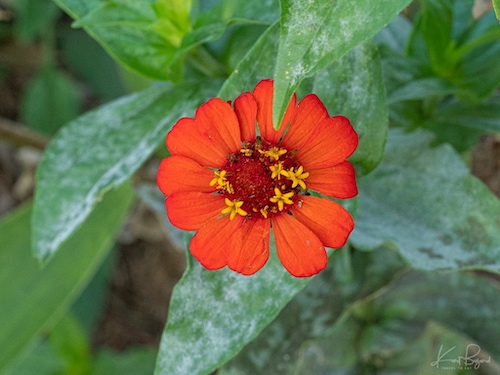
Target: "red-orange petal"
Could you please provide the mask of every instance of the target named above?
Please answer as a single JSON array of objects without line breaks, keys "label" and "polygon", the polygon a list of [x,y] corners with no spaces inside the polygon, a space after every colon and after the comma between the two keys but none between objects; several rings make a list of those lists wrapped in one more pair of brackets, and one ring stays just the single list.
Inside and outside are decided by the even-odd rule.
[{"label": "red-orange petal", "polygon": [[161,160],[156,179],[159,189],[167,196],[180,192],[196,191],[209,193],[216,191],[215,187],[210,186],[209,184],[214,175],[213,171],[203,167],[198,163],[192,159],[182,156],[172,156]]},{"label": "red-orange petal", "polygon": [[301,163],[305,170],[323,168],[336,165],[346,160],[355,150],[358,144],[358,136],[348,119],[342,116],[335,116],[331,118],[326,118],[321,121],[316,128],[315,132],[310,135],[307,139],[304,146],[299,149],[295,155],[297,160]]},{"label": "red-orange petal", "polygon": [[241,149],[241,141],[240,130],[237,117],[230,104],[219,98],[212,98],[202,105],[197,109],[195,119],[200,130],[205,135],[210,139],[216,139],[223,148],[223,151],[228,155],[237,152]]},{"label": "red-orange petal", "polygon": [[292,206],[290,210],[295,218],[311,230],[321,241],[326,247],[338,248],[342,247],[346,242],[354,227],[354,222],[349,212],[336,202],[326,199],[310,196],[303,196],[298,203]]},{"label": "red-orange petal", "polygon": [[204,224],[198,231],[192,239],[190,243],[190,252],[204,267],[210,270],[214,270],[219,269],[227,265],[231,248],[228,244],[230,237],[240,230],[244,218],[238,215],[232,220],[227,216],[211,220]]},{"label": "red-orange petal", "polygon": [[289,150],[300,149],[305,143],[310,134],[314,133],[316,126],[325,118],[329,117],[328,112],[318,97],[313,94],[309,94],[302,99],[298,104],[291,120],[290,121],[290,125],[284,136],[281,144]]},{"label": "red-orange petal", "polygon": [[238,119],[242,141],[247,141],[254,142],[256,139],[257,106],[257,104],[252,94],[247,92],[240,95],[234,102],[234,110]]},{"label": "red-orange petal", "polygon": [[165,201],[168,216],[172,224],[183,230],[197,230],[208,221],[220,215],[222,210],[226,207],[223,196],[199,192],[181,192],[169,196]]},{"label": "red-orange petal", "polygon": [[310,174],[305,181],[307,185],[307,188],[318,192],[322,194],[337,198],[344,199],[352,198],[356,196],[358,192],[355,177],[355,171],[351,163],[346,161],[332,167],[317,169],[307,170]]},{"label": "red-orange petal", "polygon": [[263,267],[269,257],[270,227],[270,220],[266,219],[258,219],[256,220],[248,220],[244,221],[240,229],[232,236],[228,264],[229,268],[244,275],[249,275],[253,274]]},{"label": "red-orange petal", "polygon": [[296,94],[293,95],[285,113],[283,120],[278,130],[274,130],[273,123],[272,109],[273,105],[274,83],[270,78],[259,82],[252,93],[258,105],[257,118],[258,125],[262,138],[264,139],[272,144],[276,144],[280,139],[284,132],[293,115],[296,104]]},{"label": "red-orange petal", "polygon": [[328,260],[326,252],[323,245],[320,240],[309,228],[293,217],[285,213],[280,215],[276,215],[272,220],[272,225],[278,257],[283,265],[289,273],[296,277],[309,277],[319,272],[325,268]]},{"label": "red-orange petal", "polygon": [[211,137],[199,127],[195,120],[191,118],[181,118],[167,135],[166,141],[167,147],[172,155],[184,156],[193,159],[201,165],[215,168],[219,168],[225,164],[227,160],[227,155],[224,150],[225,148],[218,138]]}]

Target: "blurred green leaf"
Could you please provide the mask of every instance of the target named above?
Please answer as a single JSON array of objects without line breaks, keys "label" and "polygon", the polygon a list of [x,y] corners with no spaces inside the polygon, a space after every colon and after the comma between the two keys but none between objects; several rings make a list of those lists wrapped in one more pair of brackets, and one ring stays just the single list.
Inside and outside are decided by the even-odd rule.
[{"label": "blurred green leaf", "polygon": [[289,100],[292,94],[304,78],[312,75],[339,58],[359,43],[371,37],[393,19],[411,0],[388,0],[375,2],[367,0],[358,1],[338,0],[331,2],[316,0],[306,2],[299,0],[281,0],[281,29],[280,40],[274,77],[276,81],[273,108],[273,118],[275,124],[279,124]]},{"label": "blurred green leaf", "polygon": [[26,42],[31,42],[42,34],[48,29],[49,30],[54,26],[56,18],[60,15],[60,11],[51,0],[17,0],[12,2],[12,5],[15,11],[15,23],[14,32],[17,37]]},{"label": "blurred green leaf", "polygon": [[155,364],[156,350],[144,347],[138,348],[131,348],[119,353],[115,353],[107,349],[103,349],[97,352],[95,358],[91,375],[110,375],[114,374],[125,375],[147,375],[153,373]]},{"label": "blurred green leaf", "polygon": [[76,21],[75,26],[84,27],[86,31],[96,39],[108,52],[112,56],[134,70],[149,77],[162,80],[179,78],[179,66],[173,66],[173,57],[177,47],[158,30],[160,20],[154,10],[151,2],[147,1],[112,0],[102,1],[87,13],[83,14],[74,13],[68,0],[54,0],[58,5],[67,10]]},{"label": "blurred green leaf", "polygon": [[443,103],[437,107],[433,116],[433,120],[440,123],[454,124],[472,129],[477,130],[483,133],[494,132],[500,133],[500,92],[494,95],[490,98],[477,105],[464,104],[456,100],[450,100]]},{"label": "blurred green leaf", "polygon": [[131,202],[132,193],[129,184],[120,189],[107,193],[89,218],[79,230],[71,236],[50,263],[42,269],[30,250],[30,226],[31,206],[25,206],[4,218],[0,224],[0,263],[2,267],[0,274],[0,305],[4,307],[0,312],[0,348],[0,369],[4,369],[43,329],[50,329],[61,317],[95,272],[109,250]]},{"label": "blurred green leaf", "polygon": [[410,36],[413,26],[411,22],[406,18],[403,15],[399,14],[385,27],[378,32],[374,37],[374,41],[378,44],[384,44],[393,50],[401,54],[403,54],[405,51],[408,39]]},{"label": "blurred green leaf", "polygon": [[20,116],[22,121],[30,127],[46,134],[52,135],[60,128],[68,122],[78,116],[81,107],[80,100],[79,91],[75,84],[62,70],[45,65],[29,83],[22,99]]},{"label": "blurred green leaf", "polygon": [[375,168],[382,159],[388,128],[388,110],[385,97],[385,93],[380,62],[376,47],[371,41],[360,44],[349,53],[315,76],[313,90],[328,108],[331,115],[340,114],[348,117],[359,135],[359,144],[357,150],[349,159],[357,168],[358,173],[366,174]]},{"label": "blurred green leaf", "polygon": [[[497,303],[500,292],[499,283],[490,278],[460,273],[449,273],[435,274],[410,271],[392,280],[390,284],[362,300],[355,302],[337,322],[323,336],[305,342],[299,353],[296,374],[308,373],[323,374],[340,373],[356,374],[360,373],[403,374],[436,375],[447,369],[453,374],[471,374],[479,372],[462,372],[468,369],[473,370],[474,362],[464,363],[469,349],[470,359],[484,359],[479,365],[481,374],[496,374],[500,368],[498,363],[499,351],[496,341],[499,315]],[[479,347],[480,352],[473,356]]]},{"label": "blurred green leaf", "polygon": [[365,307],[373,320],[402,319],[410,323],[436,321],[471,339],[496,358],[500,358],[500,348],[497,340],[500,334],[500,325],[497,324],[500,319],[500,285],[493,277],[486,275],[476,275],[456,272],[450,273],[423,273],[411,271],[392,282],[390,286],[381,295],[366,301]]},{"label": "blurred green leaf", "polygon": [[434,96],[440,96],[440,97],[453,94],[457,89],[446,82],[446,81],[438,77],[431,77],[427,78],[415,79],[409,81],[397,89],[391,92],[388,98],[389,105],[400,101],[413,100],[422,100]]},{"label": "blurred green leaf", "polygon": [[180,45],[185,34],[190,31],[191,27],[190,20],[190,13],[192,5],[191,0],[157,0],[152,6],[158,19],[153,26],[153,30],[164,37],[172,45],[176,47]]},{"label": "blurred green leaf", "polygon": [[452,83],[468,91],[468,95],[460,97],[474,104],[487,97],[500,86],[500,64],[497,63],[500,59],[500,25],[492,12],[488,12],[475,22],[466,35],[468,39],[456,49],[456,53],[460,58],[456,74],[452,79]]},{"label": "blurred green leaf", "polygon": [[90,343],[82,325],[71,314],[67,314],[62,318],[50,333],[50,343],[60,357],[65,361],[66,367],[65,373],[77,375],[89,374],[91,367],[91,362]]},{"label": "blurred green leaf", "polygon": [[[176,54],[175,59],[179,58],[195,47],[203,43],[217,40],[222,36],[229,26],[242,25],[248,25],[253,28],[254,40],[260,36],[259,31],[263,30],[262,26],[267,26],[276,21],[279,16],[279,5],[278,0],[273,0],[264,2],[260,1],[232,0],[230,1],[224,1],[198,16],[194,22],[192,31],[188,32],[185,36],[179,49]],[[208,64],[207,59],[197,58],[204,64]],[[221,71],[217,74],[225,74],[225,71]],[[218,69],[211,69],[216,71]]]},{"label": "blurred green leaf", "polygon": [[500,273],[500,232],[498,228],[500,224],[500,202],[486,186],[470,175],[468,169],[457,154],[447,144],[433,149],[428,146],[434,137],[422,129],[406,135],[400,128],[390,131],[384,160],[376,170],[367,176],[358,180],[359,190],[359,206],[355,229],[351,237],[352,244],[362,249],[371,250],[383,244],[394,246],[412,267],[425,270],[482,269]]},{"label": "blurred green leaf", "polygon": [[270,77],[275,65],[275,51],[278,45],[279,29],[279,24],[276,22],[266,30],[266,31],[253,46],[244,58],[240,62],[229,77],[224,83],[219,92],[218,96],[225,100],[232,100],[244,91],[252,91],[256,84],[261,80]]},{"label": "blurred green leaf", "polygon": [[493,5],[496,16],[497,19],[500,20],[500,0],[491,0],[493,1]]},{"label": "blurred green leaf", "polygon": [[76,25],[83,26],[112,56],[134,70],[151,78],[163,80],[170,79],[180,81],[181,73],[180,59],[189,51],[200,44],[220,38],[230,24],[269,24],[279,17],[279,8],[277,0],[265,2],[226,1],[193,19],[193,25],[188,24],[190,3],[176,0],[159,0],[155,3],[147,1],[137,2],[126,0],[94,0],[91,6],[86,5],[84,0],[55,0],[55,2],[76,20]]},{"label": "blurred green leaf", "polygon": [[3,375],[47,375],[64,374],[65,368],[65,362],[55,351],[47,341],[38,338],[32,345],[13,361],[8,368],[0,372]]},{"label": "blurred green leaf", "polygon": [[142,92],[125,97],[87,113],[70,123],[57,134],[45,151],[37,170],[32,239],[34,254],[40,259],[46,261],[56,252],[59,247],[85,220],[106,191],[125,182],[131,176],[165,139],[165,135],[178,118],[192,114],[198,105],[213,95],[218,82],[203,82],[176,86],[158,85]]},{"label": "blurred green leaf", "polygon": [[448,0],[421,0],[421,19],[419,25],[424,38],[427,52],[429,56],[432,68],[439,76],[446,77],[454,72],[452,69],[456,63],[453,59],[452,53],[456,45],[452,41],[452,28],[453,16],[452,1]]},{"label": "blurred green leaf", "polygon": [[85,82],[95,94],[105,101],[114,99],[127,93],[123,84],[119,69],[117,65],[114,61],[85,31],[78,29],[66,29],[60,32],[61,44],[61,52],[63,61],[67,64],[69,69]]}]

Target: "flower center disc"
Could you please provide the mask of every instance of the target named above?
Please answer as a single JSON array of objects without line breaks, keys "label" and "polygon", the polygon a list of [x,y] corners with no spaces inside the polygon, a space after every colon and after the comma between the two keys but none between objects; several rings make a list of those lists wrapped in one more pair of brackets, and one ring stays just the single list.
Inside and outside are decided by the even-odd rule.
[{"label": "flower center disc", "polygon": [[309,176],[298,163],[288,150],[267,144],[258,137],[255,143],[248,142],[244,143],[240,153],[230,155],[226,164],[221,170],[214,172],[214,177],[210,184],[212,186],[217,185],[220,194],[224,195],[227,207],[221,212],[225,214],[230,213],[231,220],[237,214],[250,217],[268,217],[282,212],[286,206],[294,203],[294,198],[306,188],[304,180]]}]

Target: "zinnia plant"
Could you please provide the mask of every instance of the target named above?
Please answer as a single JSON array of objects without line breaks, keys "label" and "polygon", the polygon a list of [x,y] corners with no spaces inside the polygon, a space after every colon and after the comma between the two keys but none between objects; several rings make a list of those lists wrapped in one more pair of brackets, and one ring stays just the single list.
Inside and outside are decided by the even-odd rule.
[{"label": "zinnia plant", "polygon": [[274,236],[278,257],[285,268],[295,277],[309,277],[325,269],[328,257],[324,247],[338,248],[343,246],[354,227],[354,222],[349,212],[338,203],[326,197],[345,199],[355,197],[357,193],[354,168],[346,159],[356,150],[358,137],[348,119],[342,116],[331,117],[317,96],[313,94],[307,95],[297,105],[295,94],[291,99],[282,122],[276,131],[272,123],[273,80],[262,80],[251,93],[243,93],[231,104],[217,98],[211,99],[199,107],[194,118],[181,118],[167,136],[166,143],[171,155],[162,161],[157,176],[158,186],[165,195],[168,217],[174,225],[185,230],[198,230],[190,242],[190,252],[206,269],[215,270],[226,266],[244,275],[252,275],[264,266],[269,257],[271,229]]}]

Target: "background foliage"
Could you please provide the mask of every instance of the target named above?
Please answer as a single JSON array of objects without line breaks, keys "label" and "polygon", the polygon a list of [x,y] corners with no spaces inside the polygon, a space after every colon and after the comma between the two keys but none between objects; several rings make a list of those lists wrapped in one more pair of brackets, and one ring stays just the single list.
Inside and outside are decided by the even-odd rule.
[{"label": "background foliage", "polygon": [[[51,137],[37,169],[34,202],[13,211],[0,221],[1,306],[0,319],[0,374],[107,374],[111,373],[208,374],[217,369],[219,374],[356,374],[367,373],[430,374],[442,371],[434,362],[441,348],[453,350],[446,358],[457,359],[473,345],[480,347],[480,367],[452,365],[449,374],[499,373],[500,302],[500,200],[469,172],[469,151],[483,133],[500,133],[500,26],[493,10],[474,18],[472,0],[423,0],[333,1],[311,0],[205,1],[55,0],[21,0],[13,8],[16,18],[11,31],[21,40],[41,43],[41,67],[25,89],[21,119],[35,132]],[[215,95],[229,101],[269,76],[275,79],[274,117],[278,121],[291,94],[317,93],[332,114],[348,115],[360,137],[359,148],[351,159],[357,172],[360,195],[346,206],[356,218],[356,228],[345,248],[331,252],[328,269],[312,279],[295,279],[285,272],[275,255],[258,274],[248,278],[227,270],[206,271],[186,253],[188,266],[171,297],[169,314],[158,351],[141,348],[118,354],[106,350],[92,351],[87,324],[73,304],[107,258],[132,202],[148,188],[137,172],[147,161],[164,154],[164,137],[179,117],[193,115],[197,106]],[[66,60],[105,104],[84,112],[77,82],[59,65],[58,49],[65,50]],[[73,26],[85,30],[58,30],[63,11],[74,20]],[[89,57],[83,61],[75,56],[75,45],[87,49]],[[150,205],[162,207],[161,197],[149,193]],[[86,36],[96,39],[109,56]]]}]

